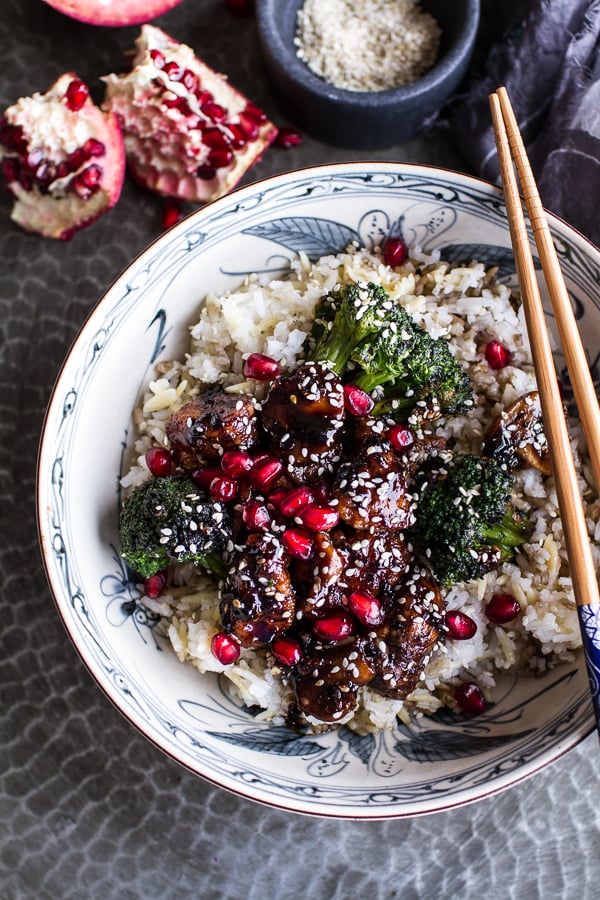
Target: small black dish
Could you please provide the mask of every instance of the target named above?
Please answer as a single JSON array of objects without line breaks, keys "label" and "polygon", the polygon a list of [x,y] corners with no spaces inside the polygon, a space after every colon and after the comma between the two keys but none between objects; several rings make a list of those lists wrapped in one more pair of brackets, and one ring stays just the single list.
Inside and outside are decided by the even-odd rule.
[{"label": "small black dish", "polygon": [[257,0],[257,18],[263,54],[273,90],[288,117],[313,137],[337,146],[356,149],[371,149],[392,146],[414,137],[427,119],[436,112],[457,87],[464,76],[473,51],[480,17],[480,0],[423,0],[422,8],[436,19],[442,31],[441,44],[437,62],[424,76],[409,84],[391,90],[358,92],[337,88],[315,75],[297,56],[294,41],[298,11],[304,0]]}]

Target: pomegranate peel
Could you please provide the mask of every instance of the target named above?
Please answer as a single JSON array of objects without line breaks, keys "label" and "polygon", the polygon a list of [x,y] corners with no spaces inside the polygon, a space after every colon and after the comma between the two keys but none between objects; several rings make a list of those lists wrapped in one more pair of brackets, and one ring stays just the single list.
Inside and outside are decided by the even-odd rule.
[{"label": "pomegranate peel", "polygon": [[149,21],[165,13],[180,4],[183,0],[129,0],[125,3],[121,0],[43,0],[50,6],[59,12],[72,18],[90,24],[101,26],[124,26],[138,24]]},{"label": "pomegranate peel", "polygon": [[100,110],[91,99],[86,85],[71,71],[60,76],[46,92],[21,98],[6,110],[0,124],[0,161],[3,178],[15,202],[10,217],[27,231],[51,238],[69,240],[77,230],[89,225],[116,204],[121,192],[125,169],[124,145],[117,116]]},{"label": "pomegranate peel", "polygon": [[136,41],[136,49],[130,73],[105,75],[106,92],[103,108],[117,114],[122,122],[128,167],[135,180],[144,187],[161,195],[186,201],[203,203],[217,198],[232,189],[276,137],[277,129],[260,110],[216,72],[199,59],[190,47],[177,41],[156,26],[144,24]]}]

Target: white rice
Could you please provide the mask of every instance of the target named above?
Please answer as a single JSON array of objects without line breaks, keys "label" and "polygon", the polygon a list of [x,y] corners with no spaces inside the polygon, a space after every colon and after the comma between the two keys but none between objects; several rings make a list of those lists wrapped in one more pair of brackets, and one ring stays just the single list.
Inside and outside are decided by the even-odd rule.
[{"label": "white rice", "polygon": [[[128,489],[150,477],[143,455],[151,445],[166,445],[165,425],[171,414],[196,395],[203,383],[219,381],[230,391],[257,391],[242,375],[244,357],[255,351],[278,359],[284,369],[294,367],[310,328],[315,305],[323,294],[348,281],[371,281],[382,285],[432,336],[449,338],[452,351],[468,370],[476,395],[474,411],[439,424],[438,433],[455,440],[458,451],[477,453],[489,424],[520,396],[536,388],[522,313],[507,285],[494,283],[481,262],[455,268],[412,247],[410,260],[398,270],[385,266],[379,254],[350,247],[346,252],[321,258],[314,264],[300,254],[287,278],[266,283],[252,275],[237,289],[223,296],[208,295],[191,332],[190,350],[184,361],[160,365],[156,380],[150,383],[135,417],[138,432],[134,463],[121,482]],[[515,559],[477,581],[454,586],[446,594],[447,609],[462,609],[479,625],[473,640],[447,641],[431,657],[418,687],[406,701],[390,700],[362,687],[359,707],[347,723],[361,733],[391,727],[398,717],[431,712],[446,704],[453,705],[453,684],[474,679],[489,698],[498,673],[511,669],[527,670],[530,675],[571,656],[580,645],[580,634],[553,479],[529,468],[516,472],[516,503],[527,512],[532,529],[529,541],[518,552]],[[212,580],[186,566],[179,571],[180,584],[155,601],[144,600],[162,619],[161,626],[181,661],[194,665],[202,672],[221,672],[245,704],[262,707],[264,718],[282,723],[292,693],[268,651],[244,650],[234,666],[223,667],[210,652],[210,640],[219,627],[217,587]],[[570,422],[571,435],[596,565],[600,565],[600,508],[583,455],[583,440],[578,422]],[[498,591],[515,596],[523,613],[506,626],[492,625],[483,614],[485,603]],[[494,337],[512,352],[511,364],[494,372],[483,358],[482,346]]]}]

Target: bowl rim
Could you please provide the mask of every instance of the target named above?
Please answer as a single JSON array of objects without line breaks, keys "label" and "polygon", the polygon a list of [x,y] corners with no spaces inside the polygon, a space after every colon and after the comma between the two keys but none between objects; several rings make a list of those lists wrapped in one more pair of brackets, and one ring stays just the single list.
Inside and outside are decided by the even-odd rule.
[{"label": "bowl rim", "polygon": [[467,7],[463,24],[456,37],[453,46],[421,77],[404,85],[379,91],[354,91],[337,87],[319,77],[304,63],[299,59],[293,47],[284,42],[279,28],[267,29],[265,6],[276,4],[279,0],[256,0],[257,27],[263,51],[279,68],[285,69],[285,77],[307,93],[351,109],[377,105],[383,114],[398,104],[419,99],[442,84],[463,60],[465,52],[472,50],[478,31],[481,12],[481,0],[465,0]]},{"label": "bowl rim", "polygon": [[[83,344],[112,294],[146,255],[150,255],[160,243],[169,243],[178,232],[187,230],[194,221],[212,213],[214,209],[227,204],[238,195],[248,194],[301,178],[342,174],[350,170],[394,171],[459,179],[466,188],[470,185],[489,192],[503,202],[503,193],[500,187],[485,179],[455,170],[437,166],[373,159],[375,160],[338,162],[304,167],[270,176],[236,188],[225,195],[192,212],[148,243],[109,284],[87,314],[70,344],[57,373],[47,403],[39,440],[36,467],[36,519],[39,545],[46,578],[52,599],[69,638],[94,683],[123,717],[157,749],[195,775],[220,788],[251,801],[301,815],[323,818],[368,821],[402,819],[425,816],[462,807],[488,798],[524,781],[563,756],[588,737],[596,729],[591,711],[587,726],[567,740],[560,740],[530,763],[520,775],[512,772],[492,788],[472,797],[461,796],[431,808],[378,814],[373,808],[355,813],[345,810],[340,812],[292,808],[284,802],[272,797],[264,798],[255,796],[232,784],[225,784],[213,775],[200,771],[171,748],[166,749],[153,734],[153,728],[131,714],[119,701],[119,694],[102,683],[88,659],[62,607],[60,586],[55,584],[49,560],[51,543],[44,514],[45,495],[43,490],[47,480],[48,465],[44,466],[49,442],[48,428],[60,401],[58,393],[63,376],[79,346]],[[557,224],[575,235],[587,245],[600,264],[600,249],[588,238],[560,217],[546,210],[550,226]]]}]

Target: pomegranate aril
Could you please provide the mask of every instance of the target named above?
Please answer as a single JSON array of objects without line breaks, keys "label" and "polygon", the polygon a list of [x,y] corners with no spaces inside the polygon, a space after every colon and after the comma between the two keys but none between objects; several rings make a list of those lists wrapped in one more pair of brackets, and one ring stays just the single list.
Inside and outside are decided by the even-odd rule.
[{"label": "pomegranate aril", "polygon": [[251,531],[260,531],[265,530],[270,526],[271,518],[268,510],[262,502],[257,500],[248,500],[242,508],[242,519],[246,527]]},{"label": "pomegranate aril", "polygon": [[20,152],[24,152],[27,148],[27,140],[24,135],[22,127],[18,125],[8,124],[5,120],[0,128],[0,142],[10,149]]},{"label": "pomegranate aril", "polygon": [[317,481],[312,487],[315,497],[315,502],[322,504],[327,504],[330,499],[330,488],[326,481]]},{"label": "pomegranate aril", "polygon": [[167,476],[171,474],[172,470],[172,458],[170,453],[167,449],[155,447],[146,451],[145,456],[145,461],[151,474],[157,477]]},{"label": "pomegranate aril", "polygon": [[212,166],[207,164],[203,164],[197,168],[196,173],[197,177],[203,180],[210,180],[216,177],[216,169]]},{"label": "pomegranate aril", "polygon": [[223,168],[231,164],[234,155],[232,149],[226,148],[228,149],[214,149],[210,151],[208,158],[208,164],[212,166],[216,169]]},{"label": "pomegranate aril", "polygon": [[27,154],[25,158],[24,163],[30,170],[35,171],[42,161],[44,157],[44,153],[43,149],[38,147],[30,150]]},{"label": "pomegranate aril", "polygon": [[98,186],[101,179],[103,170],[98,164],[92,164],[91,165],[82,170],[78,176],[85,185],[90,188],[95,188]]},{"label": "pomegranate aril", "polygon": [[163,69],[165,65],[165,58],[163,54],[160,50],[156,49],[150,49],[150,56],[156,68]]},{"label": "pomegranate aril", "polygon": [[162,225],[165,230],[171,227],[182,219],[183,215],[180,206],[174,201],[169,200],[165,202],[163,213]]},{"label": "pomegranate aril", "polygon": [[82,148],[78,148],[67,156],[67,163],[71,172],[72,172],[80,168],[80,167],[86,160]]},{"label": "pomegranate aril", "polygon": [[35,179],[42,185],[48,185],[56,176],[56,167],[48,160],[42,160],[42,161],[35,171]]},{"label": "pomegranate aril", "polygon": [[226,126],[231,135],[231,146],[235,149],[241,149],[245,146],[247,142],[244,134],[238,125],[226,123]]},{"label": "pomegranate aril", "polygon": [[176,61],[172,60],[165,63],[163,67],[162,66],[162,71],[168,76],[169,80],[178,82],[182,79],[183,71],[181,67]]},{"label": "pomegranate aril", "polygon": [[258,137],[260,129],[258,122],[252,117],[244,113],[240,114],[238,124],[248,142],[254,140]]},{"label": "pomegranate aril", "polygon": [[2,173],[7,182],[17,181],[19,175],[19,161],[15,158],[5,158],[2,162]]},{"label": "pomegranate aril", "polygon": [[77,111],[82,108],[89,96],[89,90],[86,84],[79,79],[73,79],[69,84],[66,90],[65,97],[65,101],[68,108],[72,111]]},{"label": "pomegranate aril", "polygon": [[83,145],[81,149],[83,156],[87,159],[104,155],[106,151],[105,145],[100,141],[94,138],[88,138]]},{"label": "pomegranate aril", "polygon": [[181,83],[192,93],[196,94],[199,86],[199,79],[197,75],[191,70],[186,68],[183,72],[181,78]]},{"label": "pomegranate aril", "polygon": [[477,624],[469,615],[457,610],[450,610],[445,613],[445,623],[449,637],[455,640],[467,640],[473,637],[477,630]]},{"label": "pomegranate aril", "polygon": [[321,531],[326,531],[335,527],[339,522],[339,513],[332,508],[315,506],[311,505],[305,507],[298,512],[296,519],[299,523],[309,530],[314,532]]},{"label": "pomegranate aril", "polygon": [[299,132],[291,128],[283,127],[278,130],[277,138],[275,138],[274,145],[279,148],[286,149],[302,144],[302,137]]},{"label": "pomegranate aril", "polygon": [[244,362],[243,373],[245,377],[261,381],[268,381],[272,380],[279,375],[280,369],[279,363],[271,357],[258,353],[251,353]]},{"label": "pomegranate aril", "polygon": [[226,502],[232,500],[236,495],[238,491],[238,482],[234,479],[224,476],[216,476],[211,482],[209,486],[209,493],[212,498]]},{"label": "pomegranate aril", "polygon": [[70,184],[71,191],[81,200],[88,200],[94,192],[94,189],[85,184],[80,175],[76,175],[72,180]]},{"label": "pomegranate aril", "polygon": [[472,682],[463,682],[455,688],[454,694],[457,704],[462,711],[473,715],[482,713],[486,707],[486,702],[483,694],[478,685]]},{"label": "pomegranate aril", "polygon": [[214,122],[223,122],[228,114],[225,108],[213,101],[209,101],[202,107],[202,111]]},{"label": "pomegranate aril", "polygon": [[253,466],[255,461],[249,454],[242,451],[237,451],[226,451],[221,458],[221,467],[224,473],[231,477],[238,478],[248,473]]},{"label": "pomegranate aril", "polygon": [[388,438],[394,449],[400,451],[405,449],[413,444],[415,438],[414,433],[410,427],[402,424],[399,424],[392,427],[388,433]]},{"label": "pomegranate aril", "polygon": [[271,646],[271,651],[274,657],[282,664],[290,667],[295,665],[302,659],[302,649],[300,644],[292,638],[286,637],[282,637],[273,639]]},{"label": "pomegranate aril", "polygon": [[516,598],[510,594],[498,593],[493,595],[485,608],[485,612],[487,619],[495,624],[505,624],[515,619],[521,611],[520,605]]},{"label": "pomegranate aril", "polygon": [[491,369],[499,370],[510,364],[512,354],[511,351],[498,341],[492,340],[486,344],[484,352],[486,360]]},{"label": "pomegranate aril", "polygon": [[293,557],[303,560],[307,560],[312,556],[314,548],[313,540],[309,534],[299,529],[288,529],[282,533],[281,541],[286,551]]},{"label": "pomegranate aril", "polygon": [[165,572],[157,572],[145,579],[144,584],[144,592],[146,596],[152,599],[158,598],[162,593],[166,585],[167,578]]},{"label": "pomegranate aril", "polygon": [[62,161],[56,166],[56,178],[64,178],[70,174],[70,168],[68,162]]},{"label": "pomegranate aril", "polygon": [[257,122],[262,123],[266,121],[267,117],[264,111],[256,106],[254,103],[248,102],[245,107],[243,113],[244,114],[249,116]]},{"label": "pomegranate aril", "polygon": [[273,506],[275,509],[279,510],[279,506],[281,502],[287,495],[288,491],[284,489],[280,489],[269,493],[267,500],[269,504]]},{"label": "pomegranate aril", "polygon": [[353,634],[354,630],[354,621],[346,612],[339,612],[317,619],[314,623],[313,628],[313,632],[319,639],[335,642],[339,641]]},{"label": "pomegranate aril", "polygon": [[283,469],[283,464],[276,458],[267,456],[266,458],[254,463],[252,468],[249,473],[249,480],[254,487],[266,490],[278,479]]},{"label": "pomegranate aril", "polygon": [[199,104],[202,109],[206,104],[214,100],[214,98],[211,92],[205,89],[199,88],[196,92],[196,96]]},{"label": "pomegranate aril", "polygon": [[211,483],[215,478],[223,476],[222,469],[215,467],[198,468],[192,472],[192,479],[202,490],[209,491]]},{"label": "pomegranate aril", "polygon": [[225,133],[217,128],[211,127],[204,130],[202,136],[203,142],[210,150],[224,150],[229,149],[229,139],[225,134]]},{"label": "pomegranate aril", "polygon": [[359,387],[353,384],[346,384],[343,389],[344,395],[344,404],[347,411],[351,414],[357,417],[363,417],[368,415],[373,408],[374,402],[370,395]]},{"label": "pomegranate aril", "polygon": [[382,253],[384,263],[391,267],[396,267],[402,265],[405,261],[408,255],[408,250],[406,244],[402,238],[389,237],[383,244]]},{"label": "pomegranate aril", "polygon": [[378,625],[383,621],[384,613],[382,606],[378,599],[370,594],[362,592],[352,592],[348,598],[348,608],[360,622],[366,625]]},{"label": "pomegranate aril", "polygon": [[307,486],[302,486],[288,492],[282,499],[279,504],[279,509],[283,516],[292,517],[306,505],[314,503],[315,498],[312,490]]},{"label": "pomegranate aril", "polygon": [[238,660],[240,653],[240,646],[236,640],[228,634],[224,632],[217,632],[213,637],[211,641],[211,651],[218,661],[224,665],[230,665]]}]

